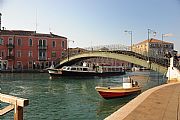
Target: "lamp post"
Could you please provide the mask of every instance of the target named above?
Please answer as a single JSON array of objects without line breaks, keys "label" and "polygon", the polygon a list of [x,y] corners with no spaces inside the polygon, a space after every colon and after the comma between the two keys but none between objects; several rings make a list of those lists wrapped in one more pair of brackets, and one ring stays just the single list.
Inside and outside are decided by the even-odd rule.
[{"label": "lamp post", "polygon": [[164,51],[163,53],[164,49],[164,37],[169,37],[174,35],[169,33],[168,33],[166,34],[162,34],[162,57],[164,57]]},{"label": "lamp post", "polygon": [[2,14],[0,12],[0,32],[1,30],[1,18]]},{"label": "lamp post", "polygon": [[162,56],[163,59],[164,54],[163,50],[164,51],[164,45],[163,41],[164,37],[165,34],[162,34],[162,45],[161,49],[163,49],[161,50]]},{"label": "lamp post", "polygon": [[128,33],[129,35],[130,33],[131,39],[131,52],[132,50],[132,31],[129,31],[125,30],[124,32]]},{"label": "lamp post", "polygon": [[153,33],[154,37],[156,34],[156,32],[150,29],[148,29],[148,42],[147,47],[148,45],[147,50],[147,60],[148,58],[147,62],[150,69],[151,68],[151,64],[149,59],[150,55],[149,55],[150,41],[150,33]]},{"label": "lamp post", "polygon": [[70,41],[74,43],[74,41],[69,39],[66,41],[68,42],[67,45],[68,45],[67,52],[68,56],[67,54],[68,60],[69,62],[69,43]]},{"label": "lamp post", "polygon": [[156,32],[150,29],[148,29],[148,46],[147,50],[148,48],[147,53],[148,61],[149,63],[149,57],[150,57],[149,53],[150,43],[150,33],[153,33],[154,36],[156,36]]}]

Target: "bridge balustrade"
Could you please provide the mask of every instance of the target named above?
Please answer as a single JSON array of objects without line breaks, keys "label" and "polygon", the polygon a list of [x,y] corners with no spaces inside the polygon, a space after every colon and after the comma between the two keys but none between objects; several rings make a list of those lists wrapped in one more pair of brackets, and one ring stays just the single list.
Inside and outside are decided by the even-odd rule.
[{"label": "bridge balustrade", "polygon": [[[88,53],[97,52],[106,52],[120,54],[131,56],[135,57],[142,60],[149,61],[151,62],[149,63],[155,63],[162,66],[167,67],[169,66],[169,63],[168,58],[162,58],[148,57],[138,53],[132,51],[120,50],[116,50],[114,51],[89,51],[78,53],[81,54],[86,53],[90,52]],[[70,57],[77,56],[75,55],[70,55],[72,56],[68,56]],[[65,57],[64,59],[66,59]]]}]

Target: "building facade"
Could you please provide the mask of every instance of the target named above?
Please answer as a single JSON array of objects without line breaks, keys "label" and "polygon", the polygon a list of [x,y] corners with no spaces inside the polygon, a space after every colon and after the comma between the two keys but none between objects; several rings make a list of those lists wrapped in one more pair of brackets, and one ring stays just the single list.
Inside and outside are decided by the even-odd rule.
[{"label": "building facade", "polygon": [[47,67],[48,67],[59,58],[61,58],[65,55],[67,48],[67,38],[65,37],[59,36],[51,33],[49,34],[36,33],[36,31],[32,31],[12,30],[0,30],[0,69],[3,70],[14,70],[19,69],[17,70],[43,69]]},{"label": "building facade", "polygon": [[151,57],[156,57],[163,58],[165,54],[169,53],[167,52],[173,53],[174,49],[174,44],[169,42],[164,41],[155,39],[151,38],[153,39],[147,40],[145,40],[137,44],[134,44],[132,47],[132,51],[133,51],[140,54]]}]

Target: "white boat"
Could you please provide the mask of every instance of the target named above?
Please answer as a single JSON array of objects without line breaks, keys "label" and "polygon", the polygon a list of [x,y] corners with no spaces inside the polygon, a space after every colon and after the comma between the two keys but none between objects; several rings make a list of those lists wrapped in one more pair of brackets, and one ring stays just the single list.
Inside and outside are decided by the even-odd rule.
[{"label": "white boat", "polygon": [[125,74],[125,69],[124,71],[123,67],[117,66],[119,67],[115,66],[99,66],[95,68],[88,67],[84,66],[64,66],[64,67],[60,69],[50,68],[47,69],[49,73],[52,77],[63,76],[79,76],[83,77],[84,75],[84,77],[89,76],[108,76],[117,75],[121,75]]},{"label": "white boat", "polygon": [[99,86],[95,87],[96,91],[105,99],[119,98],[127,96],[134,94],[140,93],[141,92],[141,88],[138,85],[137,81],[133,82],[133,81],[129,76],[127,80],[126,78],[126,82],[123,82],[123,86],[121,87],[101,87]]}]

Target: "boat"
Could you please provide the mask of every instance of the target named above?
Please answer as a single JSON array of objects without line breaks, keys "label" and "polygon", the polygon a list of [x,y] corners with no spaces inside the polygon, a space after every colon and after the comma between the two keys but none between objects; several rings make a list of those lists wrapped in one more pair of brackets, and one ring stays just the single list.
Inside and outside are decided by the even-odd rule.
[{"label": "boat", "polygon": [[132,71],[135,72],[136,71],[140,71],[140,67],[132,67]]},{"label": "boat", "polygon": [[138,85],[137,81],[133,82],[133,79],[132,81],[130,77],[130,82],[123,82],[123,86],[121,87],[98,87],[100,86],[95,87],[96,91],[105,99],[119,98],[131,95],[136,94],[141,92],[141,89]]},{"label": "boat", "polygon": [[125,74],[125,71],[123,67],[119,66],[99,66],[95,68],[95,67],[79,66],[65,66],[60,69],[50,68],[47,69],[51,77],[69,76],[78,76],[82,77],[93,76],[108,76],[117,75],[121,75]]}]

